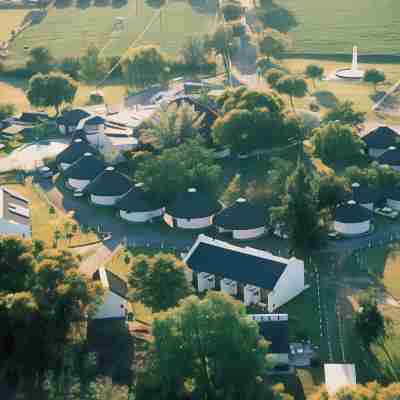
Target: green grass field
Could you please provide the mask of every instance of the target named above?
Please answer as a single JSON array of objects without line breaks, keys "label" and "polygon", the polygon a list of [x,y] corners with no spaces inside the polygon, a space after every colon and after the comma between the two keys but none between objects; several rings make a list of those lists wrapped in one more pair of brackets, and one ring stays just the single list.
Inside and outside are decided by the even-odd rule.
[{"label": "green grass field", "polygon": [[[88,8],[79,8],[75,3],[65,8],[52,8],[42,22],[27,29],[14,41],[10,49],[11,54],[10,62],[21,63],[26,59],[26,46],[30,48],[40,45],[46,45],[56,58],[81,55],[91,43],[101,48],[105,47],[104,56],[114,56],[121,55],[147,26],[158,9],[150,6],[143,0],[137,0],[138,6],[136,11],[136,0],[129,0],[123,7],[115,7],[111,5],[101,6],[92,3]],[[168,4],[162,11],[162,18],[155,18],[154,22],[136,45],[151,44],[160,45],[162,49],[169,53],[176,53],[188,37],[200,35],[209,32],[215,21],[215,15],[212,11],[206,12],[195,9],[187,3],[182,1],[176,1]],[[123,17],[125,26],[122,32],[112,32],[117,17]]]},{"label": "green grass field", "polygon": [[0,10],[0,20],[1,24],[0,35],[0,42],[4,41],[9,39],[12,29],[13,30],[20,26],[25,17],[29,11],[27,10]]},{"label": "green grass field", "polygon": [[360,53],[394,54],[398,53],[398,35],[400,28],[400,2],[396,0],[343,0],[327,1],[305,0],[276,0],[279,4],[283,5],[293,12],[299,20],[299,26],[293,31],[294,41],[293,51],[324,53],[351,53],[352,45],[358,45]]}]

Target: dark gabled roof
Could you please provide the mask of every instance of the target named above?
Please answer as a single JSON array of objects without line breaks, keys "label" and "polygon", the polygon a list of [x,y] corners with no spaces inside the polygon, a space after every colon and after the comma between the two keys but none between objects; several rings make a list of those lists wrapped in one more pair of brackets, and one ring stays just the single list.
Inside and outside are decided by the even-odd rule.
[{"label": "dark gabled roof", "polygon": [[128,192],[132,187],[132,181],[126,176],[115,170],[115,167],[109,166],[102,172],[85,188],[85,192],[97,196],[120,196]]},{"label": "dark gabled roof", "polygon": [[262,227],[265,225],[266,217],[266,208],[262,206],[250,203],[243,198],[239,198],[234,204],[224,209],[214,217],[213,224],[224,229],[240,230],[253,229]]},{"label": "dark gabled roof", "polygon": [[387,164],[388,165],[400,165],[400,149],[398,148],[394,148],[394,147],[389,149],[379,156],[377,160],[379,164],[383,165]]},{"label": "dark gabled roof", "polygon": [[60,117],[57,120],[58,123],[73,126],[77,126],[80,121],[81,120],[90,116],[90,115],[87,111],[77,108],[78,109],[73,109],[65,113]]},{"label": "dark gabled roof", "polygon": [[272,320],[267,318],[262,320],[262,315],[253,315],[258,318],[257,322],[259,326],[260,334],[270,343],[268,348],[268,352],[274,354],[288,354],[290,350],[289,345],[289,322],[287,318],[286,319]]},{"label": "dark gabled roof", "polygon": [[391,146],[396,145],[400,137],[399,133],[392,129],[386,126],[380,126],[373,130],[363,137],[361,138],[366,144],[369,148],[385,149]]},{"label": "dark gabled roof", "polygon": [[372,212],[364,207],[351,200],[346,203],[339,205],[334,211],[334,220],[338,222],[347,223],[357,223],[364,222],[370,220],[372,216]]},{"label": "dark gabled roof", "polygon": [[189,219],[209,217],[220,211],[222,207],[220,203],[213,196],[200,192],[192,188],[181,194],[171,205],[166,208],[166,213],[176,218],[184,218]]},{"label": "dark gabled roof", "polygon": [[226,248],[208,243],[200,242],[185,262],[193,270],[197,272],[205,272],[217,275],[246,284],[255,285],[264,289],[273,290],[280,277],[288,265],[286,263],[239,251],[232,250],[232,248]]},{"label": "dark gabled roof", "polygon": [[172,100],[170,104],[175,103],[178,107],[185,103],[193,106],[194,110],[199,114],[199,118],[203,117],[199,133],[204,137],[209,137],[211,133],[211,127],[215,121],[219,116],[218,112],[209,106],[201,103],[192,97],[188,96],[180,96]]},{"label": "dark gabled roof", "polygon": [[155,204],[154,202],[150,202],[145,193],[140,187],[134,187],[116,203],[116,207],[121,210],[128,212],[144,212],[156,210],[161,208],[163,206],[160,204]]},{"label": "dark gabled roof", "polygon": [[99,116],[94,116],[89,118],[85,121],[85,125],[98,125],[103,124],[105,123],[105,119],[103,117]]},{"label": "dark gabled roof", "polygon": [[400,186],[389,186],[391,187],[387,187],[384,192],[387,199],[395,200],[396,201],[400,201]]},{"label": "dark gabled roof", "polygon": [[360,204],[373,203],[379,200],[381,196],[381,194],[379,190],[370,186],[365,185],[361,185],[355,182],[352,186],[352,194],[353,200]]},{"label": "dark gabled roof", "polygon": [[96,178],[107,166],[104,162],[91,153],[85,153],[82,157],[73,163],[65,172],[65,176],[68,178],[86,180],[92,180]]},{"label": "dark gabled roof", "polygon": [[[109,288],[110,291],[126,299],[127,298],[128,290],[128,286],[126,282],[124,280],[107,269],[104,269]],[[101,280],[100,271],[99,269],[93,274],[92,279],[96,281],[100,281]]]},{"label": "dark gabled roof", "polygon": [[26,123],[36,123],[40,122],[44,120],[48,120],[49,118],[47,113],[43,112],[24,112],[18,119],[18,121]]},{"label": "dark gabled roof", "polygon": [[91,153],[98,153],[93,147],[89,145],[87,141],[78,138],[73,141],[69,146],[56,156],[56,160],[57,164],[64,163],[71,164],[80,158],[86,153],[90,152]]}]

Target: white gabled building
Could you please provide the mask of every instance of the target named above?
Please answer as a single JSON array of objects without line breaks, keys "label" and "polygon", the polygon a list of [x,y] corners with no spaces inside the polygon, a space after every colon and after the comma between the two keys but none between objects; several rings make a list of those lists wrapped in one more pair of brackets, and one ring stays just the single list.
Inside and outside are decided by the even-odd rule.
[{"label": "white gabled building", "polygon": [[93,274],[93,281],[99,281],[104,291],[103,300],[98,309],[93,319],[108,319],[112,318],[117,319],[125,318],[127,313],[128,300],[127,299],[128,287],[125,281],[110,271],[102,267]]},{"label": "white gabled building", "polygon": [[273,312],[280,307],[285,304],[305,290],[304,262],[294,257],[289,259],[276,256],[269,252],[249,247],[240,247],[200,234],[191,249],[184,259],[189,269],[188,280],[194,283],[200,293],[205,290],[220,288],[224,292],[235,295],[242,299],[247,307],[252,304],[264,304],[269,312]]},{"label": "white gabled building", "polygon": [[31,238],[31,225],[29,204],[28,200],[16,193],[0,185],[0,236],[5,235],[16,235],[25,238]]}]

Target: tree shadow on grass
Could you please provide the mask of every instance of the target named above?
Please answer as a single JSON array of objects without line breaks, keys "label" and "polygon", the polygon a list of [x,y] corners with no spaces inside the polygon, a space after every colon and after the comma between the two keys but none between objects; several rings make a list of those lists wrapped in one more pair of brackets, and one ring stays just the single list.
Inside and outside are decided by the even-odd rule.
[{"label": "tree shadow on grass", "polygon": [[333,108],[337,105],[339,101],[338,99],[332,92],[328,91],[318,91],[313,94],[313,95],[318,103],[320,105],[326,108]]},{"label": "tree shadow on grass", "polygon": [[150,7],[158,9],[165,5],[166,1],[167,0],[145,0],[146,4]]},{"label": "tree shadow on grass", "polygon": [[370,98],[373,102],[377,102],[383,98],[386,94],[386,92],[384,91],[377,91],[375,92],[369,96]]},{"label": "tree shadow on grass", "polygon": [[112,7],[115,8],[121,8],[127,5],[128,4],[128,0],[112,0]]},{"label": "tree shadow on grass", "polygon": [[56,8],[67,8],[72,6],[73,2],[73,0],[56,0],[54,4]]},{"label": "tree shadow on grass", "polygon": [[86,9],[90,7],[91,5],[91,0],[77,0],[76,7],[82,9]]},{"label": "tree shadow on grass", "polygon": [[110,0],[94,0],[94,6],[97,7],[106,7],[110,5]]}]

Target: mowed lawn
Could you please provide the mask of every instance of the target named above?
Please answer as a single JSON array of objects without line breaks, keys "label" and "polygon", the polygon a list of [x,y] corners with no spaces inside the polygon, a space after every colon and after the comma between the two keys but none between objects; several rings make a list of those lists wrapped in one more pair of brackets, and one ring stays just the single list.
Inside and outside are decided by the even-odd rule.
[{"label": "mowed lawn", "polygon": [[0,42],[5,41],[9,39],[11,34],[11,31],[19,27],[27,14],[28,14],[29,10],[0,10],[0,21],[1,25],[0,32]]},{"label": "mowed lawn", "polygon": [[[353,102],[357,110],[369,113],[368,117],[375,118],[372,108],[377,99],[372,85],[361,82],[357,82],[337,80],[333,80],[327,81],[316,81],[316,88],[314,88],[311,81],[308,82],[311,94],[302,99],[294,99],[295,107],[308,109],[310,103],[315,102],[319,104],[323,112],[333,106],[335,102],[348,100]],[[283,66],[293,73],[303,74],[308,64],[318,64],[324,68],[326,76],[332,75],[336,69],[348,67],[349,63],[331,61],[300,59],[287,59],[282,61]],[[360,64],[360,68],[365,70],[375,68],[384,72],[386,77],[386,82],[378,87],[378,91],[387,92],[400,78],[400,64]]]},{"label": "mowed lawn", "polygon": [[350,53],[353,45],[358,45],[360,53],[387,54],[398,54],[398,48],[400,25],[400,2],[396,0],[343,0],[327,1],[305,0],[277,0],[278,3],[286,7],[295,14],[299,22],[299,26],[293,31],[294,41],[293,50],[303,52],[328,53]]},{"label": "mowed lawn", "polygon": [[[46,45],[56,58],[82,55],[89,45],[93,44],[104,49],[103,54],[107,56],[117,56],[123,54],[126,50],[148,26],[147,32],[135,43],[137,46],[145,44],[153,44],[160,45],[162,49],[169,53],[176,53],[188,37],[200,35],[209,32],[215,20],[214,12],[207,13],[197,11],[186,2],[171,2],[162,10],[162,18],[155,18],[148,28],[150,22],[158,9],[150,6],[143,0],[137,0],[138,6],[136,11],[136,0],[130,0],[122,7],[116,8],[111,5],[103,6],[97,6],[92,3],[88,8],[80,8],[73,2],[71,6],[64,8],[53,7],[47,16],[40,24],[34,25],[22,33],[12,44],[10,62],[21,63],[26,59],[27,47],[31,48],[40,45]],[[118,17],[124,18],[124,29],[118,32],[113,30]]]}]

